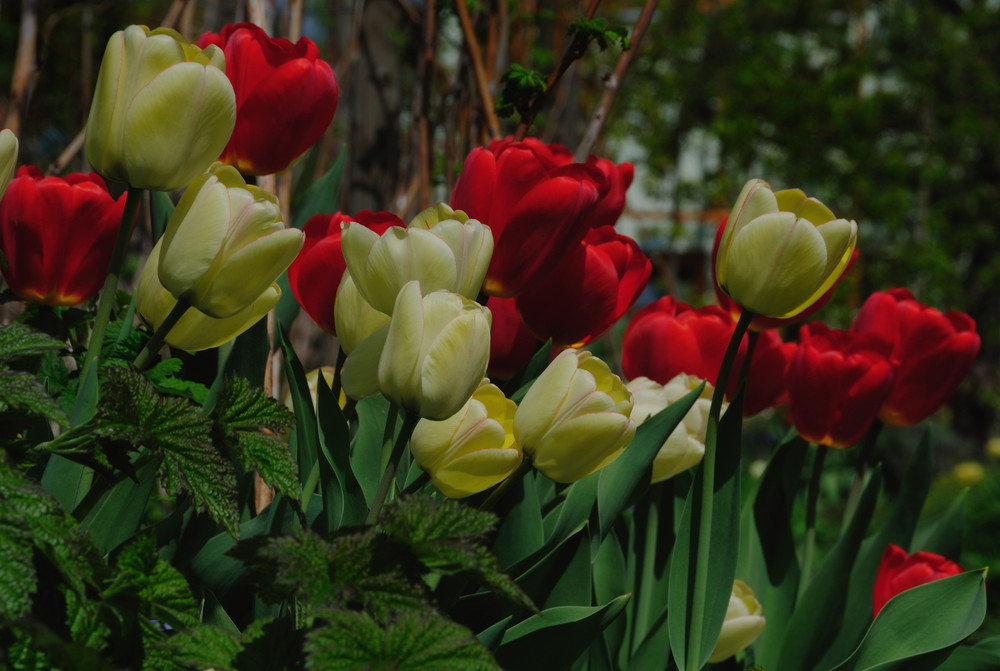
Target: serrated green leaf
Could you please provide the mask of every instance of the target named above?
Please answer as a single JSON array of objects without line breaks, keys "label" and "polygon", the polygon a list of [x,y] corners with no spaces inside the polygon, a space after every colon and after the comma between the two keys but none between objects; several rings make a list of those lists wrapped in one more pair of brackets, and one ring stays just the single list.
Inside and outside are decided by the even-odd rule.
[{"label": "serrated green leaf", "polygon": [[378,526],[383,531],[396,537],[402,541],[414,546],[441,539],[458,539],[477,540],[482,538],[494,528],[497,518],[493,513],[477,510],[452,499],[437,499],[428,494],[417,495],[395,499],[385,510]]},{"label": "serrated green leaf", "polygon": [[5,411],[9,408],[25,410],[31,413],[41,415],[64,426],[69,426],[69,417],[61,405],[47,393],[46,389],[36,377],[28,373],[9,370],[0,370],[0,412]]},{"label": "serrated green leaf", "polygon": [[46,334],[32,329],[22,324],[16,322],[0,327],[0,363],[5,363],[22,358],[41,355],[47,352],[65,349],[66,344]]},{"label": "serrated green leaf", "polygon": [[174,629],[179,630],[194,627],[200,624],[199,610],[185,577],[179,571],[157,556],[155,545],[150,537],[142,536],[122,549],[115,561],[116,570],[111,581],[104,589],[103,595],[107,600],[137,598],[140,604],[139,613],[146,619],[167,624]]},{"label": "serrated green leaf", "polygon": [[889,600],[880,612],[857,649],[836,671],[883,671],[908,668],[908,661],[959,643],[979,627],[986,615],[986,596],[984,588],[986,569],[968,572],[924,584],[901,593]]},{"label": "serrated green leaf", "polygon": [[151,369],[145,373],[147,378],[159,391],[169,394],[188,398],[200,405],[204,403],[210,390],[203,384],[176,377],[183,366],[183,362],[177,358],[168,358],[160,361]]},{"label": "serrated green leaf", "polygon": [[467,629],[431,611],[402,613],[384,626],[363,612],[337,611],[327,614],[327,624],[311,632],[306,641],[307,668],[320,670],[391,669],[402,671],[498,671],[500,668],[490,654]]},{"label": "serrated green leaf", "polygon": [[225,387],[214,413],[222,424],[231,430],[247,430],[254,431],[262,427],[278,433],[288,430],[295,424],[295,415],[275,399],[268,396],[263,388],[251,386],[247,378],[235,377],[227,380]]},{"label": "serrated green leaf", "polygon": [[182,669],[215,669],[215,671],[237,671],[236,660],[243,647],[238,635],[213,627],[199,624],[193,628],[181,631],[154,645],[154,654],[165,653]]}]

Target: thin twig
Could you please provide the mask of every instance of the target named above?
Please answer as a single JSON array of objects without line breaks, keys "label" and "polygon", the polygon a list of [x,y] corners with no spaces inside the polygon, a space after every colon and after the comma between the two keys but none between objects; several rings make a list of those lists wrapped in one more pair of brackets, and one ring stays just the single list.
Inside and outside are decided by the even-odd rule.
[{"label": "thin twig", "polygon": [[500,124],[494,110],[495,104],[489,88],[489,84],[480,48],[468,10],[466,0],[456,0],[456,7],[475,77],[482,111],[486,119],[491,137],[495,139],[501,136]]},{"label": "thin twig", "polygon": [[13,70],[9,100],[4,127],[13,131],[16,136],[21,134],[21,119],[37,77],[38,4],[37,0],[23,0],[22,5],[16,57]]},{"label": "thin twig", "polygon": [[430,100],[435,64],[436,22],[436,0],[427,0],[424,22],[423,41],[423,57],[420,63],[419,81],[420,85],[417,121],[418,143],[418,204],[421,211],[430,206],[430,178],[432,158],[431,143]]},{"label": "thin twig", "polygon": [[622,52],[611,76],[607,79],[601,99],[591,118],[588,128],[577,148],[574,157],[577,162],[585,160],[592,150],[603,128],[610,110],[614,103],[624,77],[636,53],[653,16],[658,0],[647,0],[630,36],[630,48]]},{"label": "thin twig", "polygon": [[[584,54],[588,43],[587,38],[578,34],[574,37],[555,70],[550,75],[546,83],[546,90],[533,99],[527,112],[521,119],[514,134],[514,140],[522,140],[527,134],[537,115],[541,110],[547,96],[556,86],[569,67]],[[600,0],[590,0],[585,15],[585,20],[592,20],[600,3]]]}]

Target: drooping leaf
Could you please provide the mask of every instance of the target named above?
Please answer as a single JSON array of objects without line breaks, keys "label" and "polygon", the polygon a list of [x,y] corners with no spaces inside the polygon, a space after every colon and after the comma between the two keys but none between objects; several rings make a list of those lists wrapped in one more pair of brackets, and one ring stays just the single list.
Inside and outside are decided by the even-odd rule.
[{"label": "drooping leaf", "polygon": [[12,408],[25,411],[34,414],[38,414],[63,426],[69,426],[69,418],[65,410],[55,399],[50,396],[43,385],[35,376],[28,373],[8,369],[0,371],[0,413]]},{"label": "drooping leaf", "polygon": [[0,363],[8,363],[15,360],[44,354],[49,351],[58,351],[66,348],[66,344],[46,334],[32,329],[22,324],[16,322],[0,327]]}]

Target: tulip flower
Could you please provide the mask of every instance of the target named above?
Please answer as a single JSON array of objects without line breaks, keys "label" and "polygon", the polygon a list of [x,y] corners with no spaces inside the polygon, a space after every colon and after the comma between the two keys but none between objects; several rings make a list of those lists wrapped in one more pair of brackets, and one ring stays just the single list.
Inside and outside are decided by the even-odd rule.
[{"label": "tulip flower", "polygon": [[763,180],[751,180],[744,186],[727,221],[720,244],[716,267],[716,279],[722,291],[743,308],[767,317],[790,318],[804,311],[822,297],[838,280],[846,269],[856,244],[857,227],[855,222],[836,218],[826,206],[797,189],[773,192]]},{"label": "tulip flower", "polygon": [[515,439],[532,461],[535,468],[551,479],[563,483],[574,482],[604,467],[616,459],[635,436],[635,424],[630,420],[633,404],[632,394],[606,364],[588,351],[569,349],[560,353],[533,383],[518,407],[514,420]]},{"label": "tulip flower", "polygon": [[335,302],[335,322],[338,326],[337,331],[339,344],[342,350],[348,354],[357,348],[365,340],[388,323],[390,319],[389,315],[374,309],[361,296],[350,274],[345,271],[340,282]]},{"label": "tulip flower", "polygon": [[[828,303],[840,282],[847,274],[860,254],[856,246],[845,270],[828,290],[806,309],[790,318],[785,319],[768,317],[761,315],[755,315],[748,329],[754,331],[763,331],[788,327],[804,322]],[[723,218],[718,227],[712,250],[712,270],[714,291],[718,304],[731,313],[736,321],[742,312],[742,308],[727,295],[723,292],[718,283],[716,273],[717,260],[719,248],[725,227],[728,220]]]},{"label": "tulip flower", "polygon": [[323,135],[333,120],[338,101],[338,86],[332,68],[319,57],[319,50],[314,42],[304,37],[293,43],[283,38],[271,38],[258,26],[251,22],[225,25],[218,34],[206,33],[197,41],[200,48],[215,45],[225,53],[226,73],[235,91],[236,121],[232,135],[219,160],[249,175],[266,175],[283,171]]},{"label": "tulip flower", "polygon": [[346,266],[341,246],[342,224],[348,221],[356,222],[380,235],[391,226],[404,227],[403,222],[396,215],[386,212],[373,212],[365,210],[351,216],[339,212],[332,215],[315,215],[304,226],[305,241],[301,250],[288,269],[288,281],[293,294],[303,309],[318,326],[329,333],[336,335],[335,300]]},{"label": "tulip flower", "polygon": [[709,659],[709,663],[717,663],[731,657],[751,644],[761,632],[765,624],[761,605],[757,600],[751,588],[743,580],[736,579],[734,584],[722,629],[717,642]]},{"label": "tulip flower", "polygon": [[790,415],[797,430],[803,438],[816,443],[840,448],[849,447],[862,439],[875,419],[892,386],[893,374],[889,360],[890,346],[874,335],[830,329],[820,322],[802,326],[797,351],[788,368],[787,377]]},{"label": "tulip flower", "polygon": [[516,404],[508,399],[498,387],[483,380],[470,399],[458,413],[442,421],[422,419],[417,423],[410,441],[411,454],[420,467],[429,474],[434,485],[447,497],[460,498],[481,492],[497,484],[513,473],[522,462],[522,454],[513,437],[513,420]]},{"label": "tulip flower", "polygon": [[[222,319],[212,317],[190,307],[165,336],[164,340],[171,346],[188,351],[199,351],[220,346],[246,331],[268,313],[278,302],[281,292],[277,284],[272,283],[237,313]],[[141,274],[137,292],[137,311],[154,332],[160,327],[177,305],[177,299],[160,284],[158,269],[162,240],[153,248]]]},{"label": "tulip flower", "polygon": [[[437,290],[447,290],[471,299],[478,297],[493,250],[493,237],[487,226],[445,206],[446,210],[435,208],[418,216],[409,228],[390,227],[381,234],[352,221],[343,224],[342,245],[345,261],[359,292],[376,309],[390,315],[401,288],[410,281],[417,280],[425,295]],[[441,217],[432,217],[431,212]]]},{"label": "tulip flower", "polygon": [[516,310],[516,299],[495,297],[489,297],[485,306],[490,309],[492,316],[489,365],[488,372],[491,377],[508,380],[525,367],[542,343],[525,326]]},{"label": "tulip flower", "polygon": [[[706,384],[699,397],[680,423],[668,437],[654,459],[651,482],[658,482],[669,479],[699,463],[704,455],[709,413],[714,386]],[[695,377],[681,373],[664,386],[643,376],[630,381],[627,386],[634,399],[634,405],[631,417],[637,425],[676,402],[698,387],[703,381]],[[729,405],[724,403],[722,409],[723,414]]]},{"label": "tulip flower", "polygon": [[[779,332],[774,329],[757,333],[757,342],[751,358],[744,391],[743,415],[747,417],[753,416],[763,411],[786,403],[788,398],[786,386],[787,370],[797,349],[796,342],[784,342]],[[733,371],[743,371],[748,346],[744,340],[734,359]],[[739,388],[740,376],[734,372],[729,378],[726,393],[729,398],[733,398]]]},{"label": "tulip flower", "polygon": [[54,306],[78,304],[96,295],[105,281],[124,206],[124,195],[115,201],[99,175],[75,173],[63,177],[45,177],[35,166],[21,166],[0,205],[0,249],[4,256],[3,276],[14,293],[25,300]]},{"label": "tulip flower", "polygon": [[237,314],[257,299],[289,265],[302,247],[304,235],[300,230],[284,228],[277,198],[254,186],[248,186],[235,168],[216,163],[186,189],[169,222],[163,237],[159,261],[159,280],[176,299],[183,300],[211,317],[224,318]]},{"label": "tulip flower", "polygon": [[482,290],[492,296],[512,297],[519,295],[553,267],[563,254],[582,240],[590,227],[590,219],[602,190],[606,190],[605,177],[597,167],[580,164],[559,165],[550,148],[536,141],[513,142],[500,140],[485,148],[475,148],[468,156],[451,198],[451,206],[486,224],[492,230],[495,248]]},{"label": "tulip flower", "polygon": [[587,164],[599,170],[605,177],[606,190],[599,195],[599,200],[589,218],[590,227],[614,226],[625,209],[626,193],[634,178],[634,166],[630,163],[615,164],[607,159],[591,156],[587,159]]},{"label": "tulip flower", "polygon": [[111,36],[102,61],[86,130],[86,155],[96,171],[106,178],[127,183],[132,187],[168,191],[179,189],[190,183],[208,168],[225,147],[235,125],[236,104],[233,88],[225,74],[225,61],[222,51],[212,45],[202,50],[189,43],[174,30],[161,28],[151,31],[144,26],[133,25]]},{"label": "tulip flower", "polygon": [[963,572],[962,568],[954,562],[938,554],[927,552],[916,552],[910,555],[901,547],[889,543],[882,555],[873,590],[873,615],[877,616],[886,603],[894,596],[902,592],[918,586]]},{"label": "tulip flower", "polygon": [[4,196],[5,191],[15,171],[17,161],[19,146],[18,140],[12,131],[8,129],[3,129],[0,133],[0,199]]},{"label": "tulip flower", "polygon": [[980,340],[974,320],[966,314],[955,311],[945,313],[917,302],[909,291],[899,288],[872,294],[863,305],[852,326],[853,331],[873,334],[886,340],[893,347],[890,359],[894,367],[892,390],[879,412],[879,418],[889,424],[906,426],[918,423],[933,413],[950,397],[968,373],[980,348]]},{"label": "tulip flower", "polygon": [[558,345],[583,345],[605,333],[635,302],[644,288],[651,272],[651,264],[634,240],[617,233],[609,225],[590,229],[584,240],[564,255],[551,271],[535,283],[531,291],[516,298],[518,312],[528,329],[542,340],[552,339]]},{"label": "tulip flower", "polygon": [[485,375],[489,351],[490,314],[486,308],[455,293],[440,290],[423,296],[419,281],[410,281],[399,292],[389,323],[374,333],[349,354],[343,369],[342,378],[345,393],[355,398],[371,395],[380,391],[393,402],[425,419],[444,420],[457,413],[472,395]]}]

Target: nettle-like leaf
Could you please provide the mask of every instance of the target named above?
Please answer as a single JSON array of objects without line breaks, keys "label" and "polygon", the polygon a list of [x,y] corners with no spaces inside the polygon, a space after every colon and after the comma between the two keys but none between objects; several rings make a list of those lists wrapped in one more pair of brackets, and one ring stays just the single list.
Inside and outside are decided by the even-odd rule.
[{"label": "nettle-like leaf", "polygon": [[37,571],[39,556],[44,557],[61,576],[67,588],[82,596],[92,581],[93,565],[90,560],[91,552],[76,523],[43,489],[5,462],[0,451],[0,620],[11,620],[24,615],[31,610],[33,597],[39,588]]},{"label": "nettle-like leaf", "polygon": [[160,391],[171,395],[187,397],[199,405],[204,404],[210,390],[203,384],[176,377],[183,366],[183,362],[177,358],[168,358],[157,363],[153,368],[146,372],[147,379]]},{"label": "nettle-like leaf", "polygon": [[583,40],[586,45],[592,42],[596,43],[601,51],[606,50],[612,43],[617,43],[622,50],[627,50],[631,46],[628,37],[628,29],[620,25],[608,25],[604,19],[577,19],[571,22],[568,33],[576,38]]},{"label": "nettle-like leaf", "polygon": [[288,498],[298,500],[301,492],[297,466],[287,442],[278,435],[287,432],[295,423],[295,415],[276,400],[267,396],[263,389],[251,386],[245,378],[233,378],[228,380],[213,416],[224,434],[223,439],[228,446],[239,454],[246,468],[256,470],[264,481]]},{"label": "nettle-like leaf", "polygon": [[164,623],[173,629],[184,629],[196,626],[200,623],[199,610],[184,576],[167,562],[158,557],[153,539],[142,536],[124,547],[116,557],[114,577],[103,591],[103,597],[112,603],[117,598],[137,599],[139,604],[137,612],[142,621],[152,621],[159,625]]},{"label": "nettle-like leaf", "polygon": [[514,62],[509,70],[501,77],[502,89],[495,104],[495,113],[502,118],[508,118],[516,112],[523,117],[527,116],[535,100],[547,91],[547,81],[544,75],[537,71],[527,69]]},{"label": "nettle-like leaf", "polygon": [[309,633],[306,644],[307,669],[337,670],[360,669],[394,669],[410,671],[435,671],[441,669],[452,671],[494,671],[501,669],[492,656],[467,629],[432,611],[402,613],[387,623],[381,623],[364,613],[345,611],[335,611],[324,614],[325,624]]},{"label": "nettle-like leaf", "polygon": [[199,625],[193,628],[178,632],[147,648],[144,669],[179,669],[215,669],[215,671],[234,671],[238,668],[236,660],[243,647],[238,635],[218,628],[206,625]]},{"label": "nettle-like leaf", "polygon": [[0,328],[0,412],[13,409],[43,416],[64,426],[68,425],[68,417],[64,409],[47,391],[44,385],[31,373],[11,369],[9,364],[16,360],[44,355],[64,349],[65,344],[45,334],[34,330],[22,324],[14,323]]},{"label": "nettle-like leaf", "polygon": [[497,518],[491,513],[480,511],[450,499],[440,500],[427,495],[419,495],[395,500],[385,511],[379,524],[379,529],[412,549],[417,559],[432,571],[447,574],[466,573],[476,578],[496,593],[523,607],[534,611],[535,607],[531,600],[515,582],[501,570],[497,558],[487,547],[486,538],[496,524]]}]

